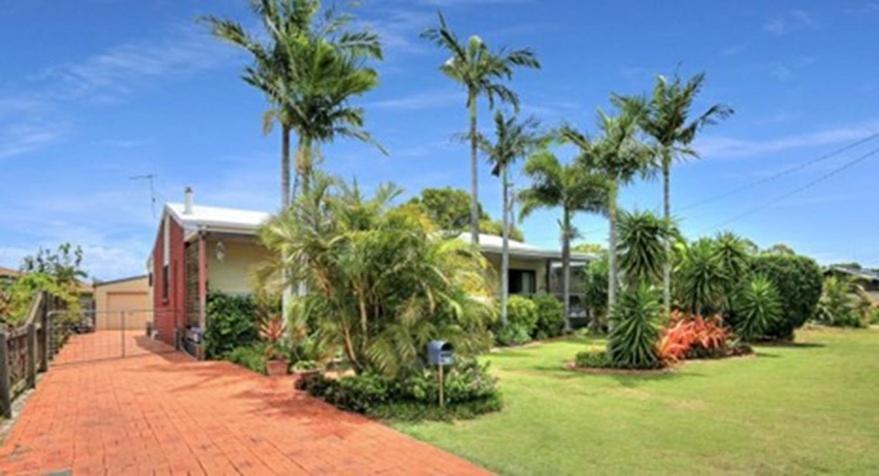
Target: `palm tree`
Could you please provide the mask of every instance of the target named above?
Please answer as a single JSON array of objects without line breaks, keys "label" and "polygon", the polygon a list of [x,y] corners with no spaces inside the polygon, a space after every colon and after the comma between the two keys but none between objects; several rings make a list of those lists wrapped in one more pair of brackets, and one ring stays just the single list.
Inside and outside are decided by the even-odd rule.
[{"label": "palm tree", "polygon": [[510,195],[510,185],[507,171],[514,161],[531,153],[543,140],[537,133],[538,122],[533,117],[520,121],[514,116],[506,118],[501,111],[497,111],[494,118],[495,124],[495,142],[493,143],[484,137],[479,136],[479,146],[492,166],[492,175],[501,177],[502,203],[502,249],[501,272],[502,287],[501,298],[501,321],[503,326],[507,326],[507,303],[509,288],[509,254],[510,216],[512,212],[509,201]]},{"label": "palm tree", "polygon": [[511,79],[514,67],[540,68],[540,64],[530,49],[492,51],[478,35],[471,36],[466,44],[462,43],[448,26],[443,15],[439,13],[439,27],[426,30],[422,33],[422,37],[431,41],[452,55],[440,67],[440,71],[466,88],[470,123],[469,134],[471,149],[470,171],[471,175],[471,198],[470,219],[471,241],[476,245],[479,240],[478,171],[477,152],[478,144],[477,121],[477,101],[480,96],[485,96],[488,100],[490,108],[494,107],[495,97],[518,108],[518,95],[499,81]]},{"label": "palm tree", "polygon": [[612,312],[616,297],[619,282],[617,224],[618,220],[617,201],[619,186],[630,183],[637,175],[647,176],[651,169],[652,148],[639,141],[637,136],[639,108],[622,107],[620,113],[613,117],[599,111],[599,127],[602,135],[593,141],[584,134],[569,126],[564,126],[560,132],[562,140],[578,147],[581,153],[578,160],[585,168],[597,171],[605,176],[609,182],[606,211],[609,222],[609,245],[608,256],[609,266],[608,289],[608,312]]},{"label": "palm tree", "polygon": [[[263,121],[264,132],[269,133],[274,120],[281,125],[282,148],[281,157],[281,204],[283,209],[290,205],[290,133],[295,130],[299,139],[296,157],[297,179],[302,179],[305,188],[311,171],[315,145],[341,135],[371,141],[369,135],[362,130],[364,111],[347,105],[350,98],[374,88],[377,83],[377,73],[363,66],[365,58],[382,59],[379,37],[369,32],[351,32],[344,29],[352,17],[338,14],[331,8],[322,19],[316,19],[320,9],[320,0],[252,0],[251,5],[254,14],[262,21],[264,32],[260,35],[249,34],[240,23],[211,16],[203,17],[215,36],[247,51],[252,57],[253,63],[245,68],[243,80],[265,94],[270,104]],[[266,36],[266,42],[259,41],[258,36]]]},{"label": "palm tree", "polygon": [[571,331],[570,316],[570,243],[576,232],[571,223],[575,212],[586,212],[597,213],[605,210],[609,183],[604,177],[596,174],[578,162],[562,164],[552,152],[544,149],[531,156],[525,164],[524,174],[531,179],[531,185],[519,194],[521,204],[520,219],[529,215],[538,208],[550,208],[561,207],[563,216],[560,221],[562,249],[563,285],[563,299],[565,310],[565,331]]},{"label": "palm tree", "polygon": [[[656,141],[663,183],[663,212],[665,220],[671,220],[670,189],[670,175],[672,164],[675,159],[681,160],[698,155],[691,145],[698,131],[704,126],[714,124],[717,119],[723,119],[734,113],[731,108],[722,104],[713,105],[689,123],[688,118],[693,101],[702,88],[705,78],[704,73],[699,73],[685,82],[677,75],[671,82],[663,76],[658,76],[651,97],[647,99],[639,97],[615,97],[617,103],[628,103],[643,110],[640,121],[642,129]],[[671,295],[671,263],[668,259],[663,274],[663,302],[666,312],[670,311]],[[671,243],[667,242],[665,248],[667,254],[671,255]]]}]

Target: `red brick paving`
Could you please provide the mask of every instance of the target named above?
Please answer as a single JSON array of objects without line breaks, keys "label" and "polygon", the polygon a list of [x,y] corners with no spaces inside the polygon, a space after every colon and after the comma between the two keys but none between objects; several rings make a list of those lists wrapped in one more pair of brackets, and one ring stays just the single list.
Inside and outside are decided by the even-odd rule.
[{"label": "red brick paving", "polygon": [[[53,366],[38,385],[0,451],[0,474],[42,474],[70,469],[76,474],[487,474],[484,469],[361,416],[343,412],[292,389],[291,379],[271,380],[226,362],[197,362],[180,353],[172,352]],[[55,362],[79,356],[92,340],[107,339],[104,333],[75,336]]]}]

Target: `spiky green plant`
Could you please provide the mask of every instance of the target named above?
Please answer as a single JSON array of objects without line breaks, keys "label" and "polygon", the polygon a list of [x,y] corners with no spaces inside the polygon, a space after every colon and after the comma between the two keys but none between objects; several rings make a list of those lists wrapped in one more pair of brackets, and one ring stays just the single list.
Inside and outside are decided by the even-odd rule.
[{"label": "spiky green plant", "polygon": [[609,336],[607,350],[610,357],[616,366],[627,368],[654,368],[660,365],[660,360],[658,356],[658,346],[660,335],[659,321],[661,312],[660,299],[658,290],[644,282],[625,290],[620,297],[619,301],[611,312],[611,331]]},{"label": "spiky green plant", "polygon": [[684,308],[695,314],[709,314],[716,311],[721,307],[724,294],[724,285],[726,281],[722,260],[712,240],[708,239],[702,239],[690,244],[679,242],[679,262],[675,273],[677,298]]},{"label": "spiky green plant", "polygon": [[672,239],[675,234],[674,226],[650,212],[629,212],[621,210],[619,216],[619,240],[618,251],[620,267],[627,283],[631,285],[644,281],[653,284],[660,282],[667,256],[665,252],[665,242]]},{"label": "spiky green plant", "polygon": [[723,306],[723,312],[730,312],[735,305],[736,294],[743,284],[748,282],[750,271],[750,255],[746,241],[731,232],[725,232],[718,235],[714,240],[715,249],[720,258],[725,276]]},{"label": "spiky green plant", "polygon": [[471,179],[471,200],[470,219],[471,241],[478,244],[479,230],[478,177],[478,157],[477,101],[481,97],[486,97],[492,109],[496,99],[510,104],[518,109],[518,95],[501,82],[511,79],[515,67],[539,69],[540,64],[535,55],[530,49],[506,50],[492,51],[486,43],[478,36],[472,35],[466,43],[461,42],[448,25],[442,13],[438,13],[439,26],[423,31],[422,36],[450,54],[449,58],[440,66],[440,71],[448,77],[465,88],[467,94],[466,105],[468,109],[470,125],[468,137],[470,141],[471,151],[470,171]]},{"label": "spiky green plant", "polygon": [[758,274],[746,284],[737,295],[735,307],[737,316],[736,332],[743,342],[751,342],[758,337],[775,321],[781,317],[781,301],[777,290],[772,282],[764,276]]}]

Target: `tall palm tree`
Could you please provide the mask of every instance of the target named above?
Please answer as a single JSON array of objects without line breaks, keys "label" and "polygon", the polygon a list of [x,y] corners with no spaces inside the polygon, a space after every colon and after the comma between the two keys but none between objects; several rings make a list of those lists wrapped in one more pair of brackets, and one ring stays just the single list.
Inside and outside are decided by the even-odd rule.
[{"label": "tall palm tree", "polygon": [[509,203],[510,193],[510,185],[508,175],[508,169],[515,161],[530,154],[544,139],[537,134],[538,121],[532,117],[519,122],[516,116],[506,117],[501,111],[497,111],[494,118],[495,126],[495,139],[493,143],[483,136],[479,136],[479,147],[487,157],[489,162],[492,166],[492,175],[501,177],[502,203],[502,249],[501,272],[502,289],[501,296],[501,322],[505,327],[507,323],[507,303],[509,288],[509,251],[510,217],[512,210]]},{"label": "tall palm tree", "polygon": [[[663,211],[665,220],[671,220],[670,189],[670,173],[674,159],[683,160],[689,157],[699,157],[691,145],[699,130],[704,126],[714,124],[719,119],[723,119],[734,113],[731,108],[722,104],[714,104],[693,120],[688,122],[693,101],[702,88],[705,78],[704,73],[700,73],[685,81],[676,76],[671,82],[663,75],[658,76],[650,98],[634,97],[615,97],[618,103],[628,103],[643,110],[640,121],[642,129],[656,141],[663,184]],[[663,302],[666,312],[670,310],[671,296],[671,260],[667,260],[663,275]],[[671,254],[671,243],[667,242],[665,248],[667,254]]]},{"label": "tall palm tree", "polygon": [[617,225],[618,221],[618,193],[620,186],[630,183],[638,175],[646,176],[650,174],[653,150],[638,139],[638,119],[639,109],[631,107],[622,107],[617,116],[609,116],[599,110],[598,119],[601,135],[594,140],[570,126],[564,126],[560,132],[562,140],[576,146],[580,149],[579,161],[584,168],[600,172],[609,181],[606,208],[609,223],[608,252],[609,271],[608,282],[608,312],[611,312],[616,302],[617,289],[619,284],[618,247]]},{"label": "tall palm tree", "polygon": [[[316,143],[329,140],[338,135],[348,135],[364,140],[371,140],[362,129],[363,111],[346,105],[348,100],[373,88],[377,83],[377,73],[362,66],[365,59],[382,59],[380,41],[375,34],[366,31],[352,32],[345,29],[352,17],[329,10],[319,19],[320,0],[252,0],[250,4],[254,14],[260,19],[264,31],[258,35],[247,32],[239,22],[210,16],[203,18],[215,36],[248,52],[252,58],[252,64],[245,68],[243,79],[266,95],[271,106],[264,116],[263,130],[270,133],[272,123],[276,121],[281,125],[282,148],[281,155],[281,207],[287,208],[291,202],[290,171],[290,134],[295,131],[299,138],[296,160],[297,176],[307,182]],[[260,36],[266,37],[265,41],[258,40]]]},{"label": "tall palm tree", "polygon": [[534,53],[529,49],[492,51],[478,35],[471,36],[465,44],[459,41],[456,35],[448,26],[443,15],[439,13],[439,26],[424,31],[421,36],[431,41],[452,55],[440,67],[440,71],[466,88],[467,94],[467,105],[469,112],[469,135],[471,150],[470,172],[471,176],[471,199],[470,220],[471,240],[475,245],[479,240],[478,168],[477,155],[478,144],[477,121],[477,101],[480,96],[486,96],[492,109],[496,98],[512,105],[518,110],[518,97],[516,93],[504,85],[499,81],[511,79],[514,67],[524,67],[538,69],[540,65]]},{"label": "tall palm tree", "polygon": [[545,148],[530,156],[524,167],[524,174],[531,179],[531,185],[518,194],[521,202],[520,220],[540,208],[554,208],[559,207],[563,210],[560,222],[562,247],[563,299],[565,310],[565,331],[571,331],[570,314],[570,243],[576,232],[572,224],[572,220],[576,212],[587,212],[596,213],[605,210],[609,183],[605,177],[594,173],[579,162],[561,164],[556,156]]}]

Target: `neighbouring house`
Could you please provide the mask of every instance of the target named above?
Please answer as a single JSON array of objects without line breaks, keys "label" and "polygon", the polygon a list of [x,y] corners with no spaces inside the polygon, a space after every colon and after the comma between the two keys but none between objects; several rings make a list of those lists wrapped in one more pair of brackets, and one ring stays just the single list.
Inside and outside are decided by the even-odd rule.
[{"label": "neighbouring house", "polygon": [[5,286],[9,286],[19,278],[23,273],[14,269],[4,267],[0,266],[0,287]]},{"label": "neighbouring house", "polygon": [[[206,304],[208,289],[226,293],[241,294],[251,292],[251,274],[259,263],[269,258],[269,252],[259,243],[258,228],[272,216],[266,212],[196,205],[192,189],[186,189],[184,203],[168,203],[164,207],[151,254],[147,262],[154,314],[154,325],[159,339],[179,346],[187,341],[196,342],[207,325]],[[561,252],[548,250],[510,239],[510,293],[528,295],[543,292],[562,297]],[[481,234],[480,245],[490,263],[499,273],[501,257],[501,237]],[[575,277],[572,283],[571,316],[585,324],[587,312],[582,303],[582,279]],[[576,276],[594,256],[588,254],[572,253],[572,274]],[[470,239],[465,233],[460,239]]]},{"label": "neighbouring house", "polygon": [[94,326],[96,330],[144,330],[147,323],[152,321],[152,311],[153,305],[148,275],[142,275],[102,282],[96,282],[93,287],[95,307]]},{"label": "neighbouring house", "polygon": [[860,269],[841,266],[830,266],[824,270],[825,276],[841,276],[849,278],[863,289],[873,305],[879,305],[879,271],[867,269]]}]

